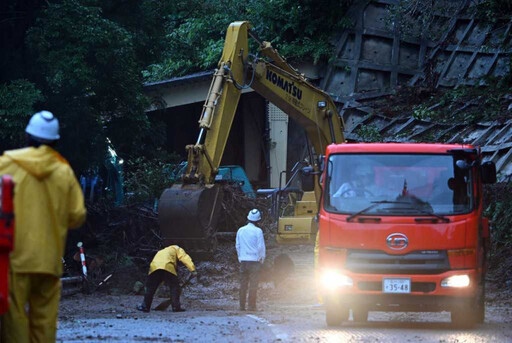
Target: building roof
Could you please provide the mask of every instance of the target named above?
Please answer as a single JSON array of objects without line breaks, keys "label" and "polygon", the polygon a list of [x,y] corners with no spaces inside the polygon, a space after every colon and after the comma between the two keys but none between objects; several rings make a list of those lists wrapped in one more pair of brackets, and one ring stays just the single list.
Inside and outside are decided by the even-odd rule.
[{"label": "building roof", "polygon": [[191,74],[179,77],[153,82],[148,82],[143,84],[144,88],[148,89],[165,87],[168,88],[178,87],[183,85],[190,84],[207,80],[211,80],[213,73],[214,75],[214,70],[210,70],[208,71],[204,71]]}]

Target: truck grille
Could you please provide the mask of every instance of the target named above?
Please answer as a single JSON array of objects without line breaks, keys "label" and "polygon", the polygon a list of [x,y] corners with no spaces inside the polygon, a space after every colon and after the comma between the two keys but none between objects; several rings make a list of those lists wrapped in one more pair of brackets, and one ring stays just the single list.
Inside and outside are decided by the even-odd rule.
[{"label": "truck grille", "polygon": [[356,273],[379,274],[438,274],[449,270],[449,261],[446,251],[417,251],[402,255],[391,255],[381,251],[355,250],[349,250],[346,263],[346,269]]}]

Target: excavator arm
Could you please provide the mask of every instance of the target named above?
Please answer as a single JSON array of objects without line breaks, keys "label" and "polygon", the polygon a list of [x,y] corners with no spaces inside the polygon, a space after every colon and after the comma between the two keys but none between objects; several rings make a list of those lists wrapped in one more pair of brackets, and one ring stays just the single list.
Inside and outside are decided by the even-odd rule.
[{"label": "excavator arm", "polygon": [[[251,87],[260,94],[300,124],[305,130],[317,153],[323,153],[327,145],[333,143],[340,143],[344,141],[342,130],[343,124],[335,105],[329,95],[306,80],[304,76],[287,64],[281,67],[282,62],[278,65],[258,58],[251,66],[255,76]],[[270,47],[268,42],[263,42],[260,51],[271,58],[281,58],[274,49]]]},{"label": "excavator arm", "polygon": [[[343,123],[332,100],[329,95],[313,85],[301,74],[287,63],[268,42],[261,42],[250,31],[250,23],[245,21],[231,23],[227,31],[223,53],[212,81],[199,121],[200,132],[196,143],[186,146],[188,157],[187,169],[183,177],[183,182],[164,191],[159,204],[159,216],[160,226],[167,240],[176,244],[177,240],[188,246],[194,243],[199,250],[213,250],[216,218],[222,199],[222,192],[214,183],[236,111],[242,90],[250,87],[299,123],[304,128],[316,154],[324,152],[327,144],[343,142]],[[268,59],[261,58],[249,53],[248,42],[249,34],[259,43],[259,53]],[[319,199],[318,182],[315,182],[316,199]]]},{"label": "excavator arm", "polygon": [[218,170],[241,94],[241,90],[233,80],[243,80],[245,72],[243,61],[247,59],[248,53],[248,41],[247,37],[248,23],[238,22],[230,25],[227,31],[223,53],[212,81],[199,121],[200,132],[196,144],[187,146],[188,158],[187,170],[184,176],[184,183],[213,184]]},{"label": "excavator arm", "polygon": [[248,22],[234,22],[229,26],[226,36],[224,50],[216,71],[199,121],[200,133],[196,144],[187,146],[188,156],[188,168],[185,176],[186,182],[212,184],[219,167],[243,87],[250,87],[299,123],[305,130],[317,153],[323,152],[328,144],[343,142],[342,123],[332,99],[325,92],[311,84],[305,77],[287,63],[268,42],[259,42],[260,48],[259,52],[272,60],[272,63],[248,54],[248,38],[250,26]]}]

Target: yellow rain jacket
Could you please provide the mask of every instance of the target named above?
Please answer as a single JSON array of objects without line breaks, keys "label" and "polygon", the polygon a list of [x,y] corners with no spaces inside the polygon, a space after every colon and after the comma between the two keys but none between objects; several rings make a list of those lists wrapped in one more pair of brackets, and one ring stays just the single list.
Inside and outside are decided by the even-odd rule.
[{"label": "yellow rain jacket", "polygon": [[149,274],[150,274],[159,269],[163,269],[177,276],[177,265],[178,261],[182,262],[188,269],[191,272],[195,271],[195,266],[190,256],[186,253],[184,249],[176,245],[172,245],[157,252],[150,265]]},{"label": "yellow rain jacket", "polygon": [[49,146],[42,145],[37,148],[32,147],[7,151],[0,158],[0,175],[9,174],[13,177],[15,188],[14,206],[15,220],[14,251],[10,254],[10,265],[12,273],[34,273],[49,274],[60,277],[62,273],[62,261],[68,228],[77,228],[85,221],[86,213],[82,191],[71,168],[66,160],[57,152]]}]

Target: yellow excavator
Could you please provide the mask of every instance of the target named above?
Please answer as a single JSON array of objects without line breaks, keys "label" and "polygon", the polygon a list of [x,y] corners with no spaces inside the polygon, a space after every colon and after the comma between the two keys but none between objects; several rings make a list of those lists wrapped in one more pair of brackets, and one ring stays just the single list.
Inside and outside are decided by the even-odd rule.
[{"label": "yellow excavator", "polygon": [[[215,184],[215,180],[241,94],[243,89],[250,87],[279,108],[303,127],[314,150],[315,155],[323,154],[327,145],[344,141],[342,119],[329,95],[309,82],[304,76],[286,62],[268,42],[262,41],[251,31],[250,23],[246,21],[238,21],[229,25],[226,35],[223,53],[216,70],[199,120],[200,133],[195,144],[187,145],[187,168],[180,183],[176,183],[170,188],[164,190],[159,202],[159,223],[165,243],[177,244],[193,252],[209,254],[216,249],[215,233],[222,202],[222,188]],[[321,190],[318,180],[319,158],[310,158],[308,170],[314,175],[314,189],[304,193],[301,200],[294,203],[293,215],[279,218],[277,240],[281,243],[296,243],[314,240],[317,229],[313,218],[316,214],[321,195]],[[259,45],[259,57],[249,53],[249,34]]]}]

